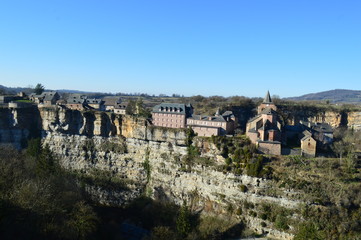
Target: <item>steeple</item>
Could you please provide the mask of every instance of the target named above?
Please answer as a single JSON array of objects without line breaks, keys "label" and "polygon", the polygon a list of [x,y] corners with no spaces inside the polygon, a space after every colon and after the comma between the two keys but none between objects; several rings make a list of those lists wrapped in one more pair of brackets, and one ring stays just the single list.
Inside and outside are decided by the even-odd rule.
[{"label": "steeple", "polygon": [[271,99],[269,91],[267,91],[267,93],[264,99],[263,103],[272,103],[272,99]]},{"label": "steeple", "polygon": [[215,116],[220,116],[220,109],[218,108],[216,113]]}]

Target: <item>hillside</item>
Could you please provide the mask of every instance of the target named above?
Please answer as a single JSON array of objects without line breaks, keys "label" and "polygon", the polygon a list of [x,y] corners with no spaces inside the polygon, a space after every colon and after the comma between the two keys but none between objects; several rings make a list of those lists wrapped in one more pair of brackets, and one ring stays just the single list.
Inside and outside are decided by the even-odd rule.
[{"label": "hillside", "polygon": [[326,101],[328,100],[333,103],[361,103],[361,91],[359,90],[336,89],[335,90],[331,90],[322,92],[306,94],[298,97],[294,97],[286,98],[290,100],[301,101]]}]

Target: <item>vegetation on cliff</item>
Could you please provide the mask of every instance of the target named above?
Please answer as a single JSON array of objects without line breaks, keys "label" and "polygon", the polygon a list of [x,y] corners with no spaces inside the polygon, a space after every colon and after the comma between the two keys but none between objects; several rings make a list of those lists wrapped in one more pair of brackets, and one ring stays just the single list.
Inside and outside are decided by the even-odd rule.
[{"label": "vegetation on cliff", "polygon": [[26,152],[20,153],[11,148],[3,147],[0,148],[0,239],[86,239],[96,231],[98,222],[98,218],[91,206],[86,201],[75,180],[71,178],[58,167],[54,157],[46,146],[40,148],[40,140],[33,140],[29,143],[29,147]]}]

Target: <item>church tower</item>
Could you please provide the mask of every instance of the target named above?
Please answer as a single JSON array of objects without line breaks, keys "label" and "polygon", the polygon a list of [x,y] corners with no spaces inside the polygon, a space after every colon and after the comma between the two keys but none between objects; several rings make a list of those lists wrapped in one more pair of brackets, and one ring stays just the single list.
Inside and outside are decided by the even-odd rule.
[{"label": "church tower", "polygon": [[258,107],[258,114],[260,114],[264,109],[269,108],[275,111],[277,111],[277,107],[275,105],[272,101],[269,91],[267,91],[266,95],[263,101]]}]

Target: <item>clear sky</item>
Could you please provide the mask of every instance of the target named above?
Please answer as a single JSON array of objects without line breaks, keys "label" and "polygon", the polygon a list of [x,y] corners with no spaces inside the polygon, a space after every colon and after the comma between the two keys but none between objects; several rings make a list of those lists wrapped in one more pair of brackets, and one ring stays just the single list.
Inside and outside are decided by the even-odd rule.
[{"label": "clear sky", "polygon": [[214,95],[230,96],[235,95],[263,97],[267,90],[282,97],[296,96],[308,93],[339,88],[361,90],[361,0],[355,0],[162,0],[83,0],[50,0],[38,1],[2,0],[0,4],[0,84],[13,87],[35,85],[39,82],[49,89],[72,89],[109,92],[140,92],[155,94]]}]

